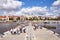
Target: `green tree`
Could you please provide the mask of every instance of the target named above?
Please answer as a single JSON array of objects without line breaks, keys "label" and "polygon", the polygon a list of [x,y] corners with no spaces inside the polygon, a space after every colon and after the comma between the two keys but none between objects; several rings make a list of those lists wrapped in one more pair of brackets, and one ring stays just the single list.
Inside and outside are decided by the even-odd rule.
[{"label": "green tree", "polygon": [[13,18],[9,18],[9,20],[13,20]]},{"label": "green tree", "polygon": [[17,17],[17,20],[20,20],[20,17]]}]

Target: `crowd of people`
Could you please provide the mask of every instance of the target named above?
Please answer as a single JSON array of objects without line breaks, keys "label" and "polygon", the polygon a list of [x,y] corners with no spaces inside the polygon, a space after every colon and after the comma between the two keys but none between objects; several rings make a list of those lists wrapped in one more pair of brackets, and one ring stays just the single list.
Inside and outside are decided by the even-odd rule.
[{"label": "crowd of people", "polygon": [[38,23],[34,23],[31,25],[35,27],[33,29],[35,30],[39,28],[40,29],[42,29],[43,26],[41,25],[36,24]]},{"label": "crowd of people", "polygon": [[23,27],[18,26],[17,28],[13,28],[10,30],[11,34],[15,34],[26,33],[26,27],[25,26]]},{"label": "crowd of people", "polygon": [[[33,29],[35,30],[39,28],[39,29],[46,28],[46,25],[39,25],[38,23],[34,23],[31,25],[35,27]],[[56,33],[56,29],[55,29],[52,30],[54,35]]]},{"label": "crowd of people", "polygon": [[[20,24],[16,29],[14,28],[10,30],[11,32],[11,34],[15,34],[26,33],[26,26],[22,26],[21,28]],[[38,29],[42,29],[44,27],[45,29],[45,25],[41,25],[36,23],[32,23],[33,29],[34,30]],[[53,31],[54,33],[55,35],[55,30]]]}]

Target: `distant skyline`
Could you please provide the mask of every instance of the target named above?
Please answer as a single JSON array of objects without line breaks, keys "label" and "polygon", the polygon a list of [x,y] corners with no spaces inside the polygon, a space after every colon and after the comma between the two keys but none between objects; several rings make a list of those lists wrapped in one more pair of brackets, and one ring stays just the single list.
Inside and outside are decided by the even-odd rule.
[{"label": "distant skyline", "polygon": [[23,15],[34,16],[59,16],[60,14],[60,0],[0,0],[0,15],[14,15],[19,16]]}]

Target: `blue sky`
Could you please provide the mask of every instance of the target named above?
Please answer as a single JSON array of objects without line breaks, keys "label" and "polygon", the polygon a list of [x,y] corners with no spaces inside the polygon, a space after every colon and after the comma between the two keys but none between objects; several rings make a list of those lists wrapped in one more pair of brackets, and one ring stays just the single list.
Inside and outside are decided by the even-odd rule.
[{"label": "blue sky", "polygon": [[23,8],[24,7],[29,7],[38,6],[42,7],[47,6],[48,8],[51,7],[52,3],[57,0],[18,0],[24,2]]},{"label": "blue sky", "polygon": [[[60,0],[0,0],[0,15],[8,15],[6,14],[11,15],[9,14],[14,15],[20,15],[18,16],[23,15],[29,15],[27,16],[34,14],[32,15],[37,15],[37,16],[41,15],[41,16],[45,15],[43,16],[60,16]],[[42,15],[42,14],[43,14],[43,15]]]}]

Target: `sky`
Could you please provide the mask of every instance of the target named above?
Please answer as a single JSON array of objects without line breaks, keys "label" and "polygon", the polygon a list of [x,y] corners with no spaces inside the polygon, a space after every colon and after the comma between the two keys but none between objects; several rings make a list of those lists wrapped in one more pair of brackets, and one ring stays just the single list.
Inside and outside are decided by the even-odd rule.
[{"label": "sky", "polygon": [[25,3],[26,4],[22,7],[27,7],[38,6],[42,7],[47,6],[49,8],[54,1],[57,1],[55,0],[19,0]]},{"label": "sky", "polygon": [[60,0],[0,0],[0,15],[11,15],[22,16],[20,15],[29,16],[46,16],[50,17],[55,16],[53,17],[58,16],[60,16]]}]

